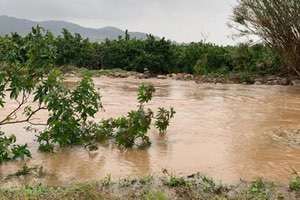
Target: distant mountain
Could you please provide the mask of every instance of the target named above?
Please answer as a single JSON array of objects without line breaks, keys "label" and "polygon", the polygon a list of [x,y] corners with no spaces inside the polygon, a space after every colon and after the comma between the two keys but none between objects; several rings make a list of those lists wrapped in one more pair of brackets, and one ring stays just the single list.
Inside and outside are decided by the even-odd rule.
[{"label": "distant mountain", "polygon": [[[72,23],[64,21],[33,21],[25,19],[21,19],[13,17],[6,16],[4,15],[0,16],[0,35],[10,34],[12,32],[16,32],[24,36],[29,33],[32,27],[38,24],[43,27],[50,30],[53,34],[57,35],[61,35],[62,29],[65,28],[72,33],[78,33],[84,38],[88,38],[92,41],[102,41],[106,39],[117,39],[120,35],[123,36],[125,35],[125,31],[115,27],[108,26],[103,28],[97,29],[83,27],[79,25]],[[131,38],[146,39],[146,34],[141,32],[129,32]]]}]

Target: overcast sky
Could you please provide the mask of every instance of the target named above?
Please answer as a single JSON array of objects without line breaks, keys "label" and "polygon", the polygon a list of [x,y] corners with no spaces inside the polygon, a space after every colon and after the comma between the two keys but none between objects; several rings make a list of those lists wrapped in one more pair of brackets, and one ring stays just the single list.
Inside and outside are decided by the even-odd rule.
[{"label": "overcast sky", "polygon": [[63,20],[79,24],[86,27],[99,28],[106,26],[114,26],[125,30],[151,33],[160,37],[164,36],[168,39],[175,40],[178,42],[183,42],[200,41],[203,37],[208,36],[208,41],[220,44],[233,44],[235,43],[230,37],[232,30],[229,29],[226,24],[229,20],[233,6],[237,0],[0,0],[0,15],[5,15],[34,20]]}]

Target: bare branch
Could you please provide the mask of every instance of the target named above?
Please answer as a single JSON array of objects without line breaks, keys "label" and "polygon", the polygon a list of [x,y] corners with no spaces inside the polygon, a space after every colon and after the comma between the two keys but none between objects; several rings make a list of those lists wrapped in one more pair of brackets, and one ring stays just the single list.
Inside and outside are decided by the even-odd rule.
[{"label": "bare branch", "polygon": [[[38,108],[31,112],[30,115],[28,115],[26,119],[14,121],[11,121],[12,118],[10,117],[14,115],[16,117],[12,119],[16,119],[17,117],[16,112],[24,105],[23,101],[22,101],[15,110],[12,111],[5,119],[0,122],[0,126],[3,125],[13,124],[22,123],[28,123],[32,125],[47,125],[44,123],[35,123],[31,121],[30,121],[33,116],[39,111],[42,110],[46,110],[47,108],[48,107],[44,107],[40,105],[39,104]],[[24,97],[24,102],[26,102],[25,98]]]},{"label": "bare branch", "polygon": [[16,100],[18,104],[18,106],[13,110],[1,121],[0,120],[0,125],[6,124],[7,122],[11,120],[12,116],[15,116],[14,120],[16,117],[16,112],[20,110],[20,109],[26,102],[24,96],[24,92],[23,94],[22,100],[21,102],[17,100]]}]

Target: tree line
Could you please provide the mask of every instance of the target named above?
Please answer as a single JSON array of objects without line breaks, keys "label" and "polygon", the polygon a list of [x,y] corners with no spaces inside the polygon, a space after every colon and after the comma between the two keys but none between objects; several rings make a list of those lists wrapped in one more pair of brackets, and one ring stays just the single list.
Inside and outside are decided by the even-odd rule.
[{"label": "tree line", "polygon": [[[96,70],[103,69],[122,69],[130,71],[144,72],[146,68],[153,74],[182,73],[207,74],[221,74],[245,72],[261,75],[276,74],[281,72],[282,68],[282,63],[280,59],[274,51],[266,45],[262,43],[252,45],[244,43],[233,46],[222,46],[210,43],[200,42],[194,42],[187,44],[177,44],[163,38],[158,39],[152,35],[147,35],[147,39],[143,40],[130,37],[127,30],[124,37],[120,37],[116,40],[106,40],[103,42],[93,42],[77,33],[73,34],[64,28],[61,36],[55,36],[49,31],[42,36],[44,41],[51,45],[55,53],[54,58],[54,62],[56,66],[65,66],[72,65],[80,68],[84,68]],[[1,52],[13,47],[5,47],[5,41],[9,39],[15,45],[25,47],[21,49],[16,48],[16,53],[20,62],[26,62],[28,58],[26,45],[32,37],[32,32],[23,38],[17,33],[11,33],[13,34],[0,37],[0,44]]]}]

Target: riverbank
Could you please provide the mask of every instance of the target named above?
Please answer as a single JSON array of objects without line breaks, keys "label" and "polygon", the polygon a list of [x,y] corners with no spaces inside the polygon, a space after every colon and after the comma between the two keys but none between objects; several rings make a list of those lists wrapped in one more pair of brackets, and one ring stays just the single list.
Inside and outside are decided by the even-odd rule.
[{"label": "riverbank", "polygon": [[189,200],[194,199],[289,199],[291,200],[300,198],[300,192],[295,188],[292,189],[286,185],[276,184],[271,182],[267,182],[259,178],[252,182],[246,182],[241,180],[237,185],[226,185],[216,181],[206,176],[199,174],[195,174],[190,176],[184,177],[166,174],[166,176],[160,177],[147,176],[147,177],[137,179],[129,177],[118,181],[112,181],[109,175],[98,181],[87,183],[76,184],[58,187],[52,187],[39,185],[31,186],[25,186],[21,188],[0,189],[0,200],[13,199],[53,199],[103,199],[107,200],[126,199],[164,200],[171,199],[185,199]]},{"label": "riverbank", "polygon": [[230,84],[269,85],[293,85],[300,86],[300,78],[296,76],[288,75],[270,75],[260,76],[255,74],[243,73],[234,73],[223,75],[207,74],[209,75],[196,75],[184,73],[175,73],[163,75],[152,75],[147,72],[143,73],[136,72],[130,71],[125,71],[120,69],[96,70],[89,70],[82,68],[79,69],[74,67],[70,67],[64,70],[64,74],[65,73],[67,77],[79,77],[86,73],[91,73],[94,77],[107,76],[113,78],[126,78],[131,77],[139,79],[155,78],[160,79],[170,79],[184,81],[194,81],[199,84],[203,83],[226,84]]}]

